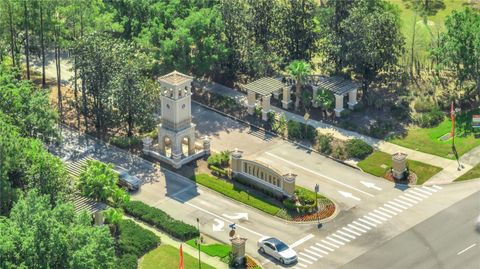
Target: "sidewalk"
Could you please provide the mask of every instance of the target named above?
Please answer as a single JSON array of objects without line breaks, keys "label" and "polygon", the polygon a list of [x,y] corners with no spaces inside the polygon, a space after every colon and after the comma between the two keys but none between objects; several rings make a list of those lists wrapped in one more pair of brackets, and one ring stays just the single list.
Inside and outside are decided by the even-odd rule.
[{"label": "sidewalk", "polygon": [[[442,168],[444,169],[435,175],[425,183],[426,185],[439,184],[445,184],[451,182],[468,171],[471,167],[480,162],[480,146],[462,156],[461,161],[464,168],[459,171],[457,161],[444,158],[403,147],[386,141],[374,138],[351,131],[346,130],[320,121],[312,120],[305,121],[302,116],[280,108],[272,106],[271,109],[277,113],[283,113],[287,120],[293,120],[308,124],[316,128],[318,132],[331,134],[338,139],[345,140],[353,138],[357,138],[366,142],[378,150],[391,154],[402,152],[408,154],[408,158],[414,160]],[[241,92],[225,86],[212,82],[198,83],[205,89],[213,92],[236,99],[240,103],[246,104],[246,95]]]},{"label": "sidewalk", "polygon": [[[153,232],[161,238],[161,244],[165,244],[170,245],[178,249],[180,246],[181,241],[174,239],[168,235],[142,222],[128,216],[124,216],[125,219],[129,219],[134,221],[143,228],[147,229]],[[201,261],[215,268],[220,269],[229,269],[228,265],[220,260],[220,259],[216,257],[212,257],[202,252],[201,253]],[[182,247],[182,251],[198,259],[198,250],[183,242]]]}]

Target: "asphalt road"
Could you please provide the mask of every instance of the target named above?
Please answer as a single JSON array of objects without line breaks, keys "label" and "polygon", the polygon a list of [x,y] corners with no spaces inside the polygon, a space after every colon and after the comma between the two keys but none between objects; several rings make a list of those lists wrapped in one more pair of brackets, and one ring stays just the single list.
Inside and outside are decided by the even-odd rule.
[{"label": "asphalt road", "polygon": [[399,235],[387,242],[353,260],[349,263],[341,268],[345,269],[380,268],[402,269],[407,268],[411,269],[446,268],[463,268],[468,269],[480,268],[480,233],[475,230],[475,223],[476,219],[480,213],[480,191],[475,193],[424,221],[418,225]]}]

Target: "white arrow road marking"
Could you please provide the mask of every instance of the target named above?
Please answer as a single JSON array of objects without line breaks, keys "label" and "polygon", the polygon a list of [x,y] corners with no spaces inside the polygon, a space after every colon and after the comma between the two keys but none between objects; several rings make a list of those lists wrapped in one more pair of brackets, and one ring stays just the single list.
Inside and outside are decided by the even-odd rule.
[{"label": "white arrow road marking", "polygon": [[471,245],[470,246],[457,253],[457,255],[461,255],[463,253],[476,246],[476,243],[475,243]]},{"label": "white arrow road marking", "polygon": [[223,221],[216,218],[214,218],[214,222],[216,223],[212,224],[212,229],[214,232],[223,231],[223,229],[225,225],[225,223]]},{"label": "white arrow road marking", "polygon": [[371,188],[379,191],[383,190],[379,187],[378,187],[373,183],[371,182],[361,181],[359,182],[368,188]]},{"label": "white arrow road marking", "polygon": [[281,160],[289,164],[300,168],[313,174],[320,175],[318,176],[324,177],[324,178],[337,183],[341,185],[359,192],[369,196],[372,197],[374,197],[374,195],[364,191],[356,188],[352,186],[335,179],[323,174],[317,172],[299,165],[295,163],[278,156],[269,152],[266,152],[266,154]]},{"label": "white arrow road marking", "polygon": [[358,201],[362,200],[361,199],[355,196],[351,193],[342,191],[338,191],[340,194],[347,198],[351,198],[356,200]]},{"label": "white arrow road marking", "polygon": [[222,214],[222,216],[223,216],[230,219],[235,220],[243,219],[248,220],[248,213],[235,213],[234,215]]}]

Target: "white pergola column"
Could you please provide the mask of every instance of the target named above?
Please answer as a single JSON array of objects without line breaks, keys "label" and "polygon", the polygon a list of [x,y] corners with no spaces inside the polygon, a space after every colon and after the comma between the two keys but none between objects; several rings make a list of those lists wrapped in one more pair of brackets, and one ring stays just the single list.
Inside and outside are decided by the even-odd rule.
[{"label": "white pergola column", "polygon": [[343,95],[339,95],[335,94],[335,109],[334,109],[336,117],[340,117],[342,111],[344,110],[343,105]]},{"label": "white pergola column", "polygon": [[349,98],[348,101],[348,105],[349,109],[353,110],[355,106],[358,102],[357,101],[357,89],[354,89],[348,93]]},{"label": "white pergola column", "polygon": [[318,87],[317,86],[313,86],[312,84],[312,90],[313,88],[312,94],[313,92],[312,99],[312,105],[314,108],[318,108],[319,104],[314,101],[316,95],[318,91]]},{"label": "white pergola column", "polygon": [[270,112],[270,99],[271,95],[270,94],[262,97],[262,119],[263,121],[267,121],[268,119],[268,112]]},{"label": "white pergola column", "polygon": [[279,98],[279,96],[282,90],[282,88],[279,89],[273,92],[273,95],[274,99],[278,100]]},{"label": "white pergola column", "polygon": [[288,109],[290,105],[291,102],[290,97],[290,86],[287,86],[283,87],[283,93],[282,108],[284,109]]},{"label": "white pergola column", "polygon": [[255,110],[256,94],[256,93],[250,90],[248,90],[247,99],[247,111],[249,115],[253,115]]}]

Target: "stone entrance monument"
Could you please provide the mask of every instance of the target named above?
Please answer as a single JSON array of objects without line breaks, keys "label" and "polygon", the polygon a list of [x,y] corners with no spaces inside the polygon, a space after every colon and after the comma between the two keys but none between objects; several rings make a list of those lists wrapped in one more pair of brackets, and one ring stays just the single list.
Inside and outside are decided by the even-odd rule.
[{"label": "stone entrance monument", "polygon": [[[193,77],[174,71],[157,79],[161,87],[161,122],[158,127],[158,151],[152,147],[152,140],[144,139],[144,146],[143,150],[144,154],[151,156],[167,163],[178,169],[184,164],[209,153],[209,144],[208,138],[205,138],[203,145],[208,147],[207,150],[196,150],[195,137],[195,125],[192,121],[191,110],[191,85]],[[185,146],[187,150],[183,150]]]},{"label": "stone entrance monument", "polygon": [[231,239],[230,239],[232,247],[232,251],[234,262],[234,264],[239,265],[243,265],[245,261],[245,257],[246,255],[245,250],[245,246],[247,239],[248,238],[242,238],[237,235],[237,236]]},{"label": "stone entrance monument", "polygon": [[397,180],[403,180],[405,176],[405,172],[407,171],[406,160],[407,154],[398,152],[392,155],[392,173],[393,177]]}]

